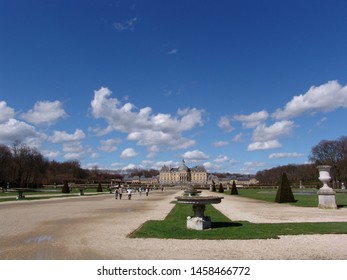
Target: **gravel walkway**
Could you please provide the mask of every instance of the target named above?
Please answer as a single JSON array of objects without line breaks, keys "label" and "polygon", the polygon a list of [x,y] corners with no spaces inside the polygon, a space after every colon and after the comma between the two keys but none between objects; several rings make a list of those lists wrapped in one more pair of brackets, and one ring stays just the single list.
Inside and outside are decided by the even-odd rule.
[{"label": "gravel walkway", "polygon": [[[85,196],[70,198],[54,198],[47,200],[7,202],[0,203],[0,222],[1,226],[0,237],[0,259],[20,260],[25,259],[79,259],[83,260],[90,259],[158,260],[221,259],[253,259],[257,260],[264,259],[334,259],[347,260],[347,235],[314,235],[282,236],[278,239],[258,240],[192,240],[132,239],[125,237],[149,219],[164,219],[173,206],[170,202],[183,192],[176,190],[152,191],[148,197],[134,193],[132,200],[127,200],[124,194],[122,200],[115,200],[113,195]],[[268,222],[277,223],[290,222],[347,221],[347,209],[329,210],[322,210],[314,208],[304,208],[286,205],[262,202],[235,196],[227,196],[215,207],[233,220],[246,220],[252,222]]]}]

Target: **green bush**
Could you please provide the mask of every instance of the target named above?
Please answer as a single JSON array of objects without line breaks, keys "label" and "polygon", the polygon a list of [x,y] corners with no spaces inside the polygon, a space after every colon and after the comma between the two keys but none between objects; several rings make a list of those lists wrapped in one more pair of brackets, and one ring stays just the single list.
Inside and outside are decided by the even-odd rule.
[{"label": "green bush", "polygon": [[70,193],[70,188],[69,188],[67,180],[65,180],[62,188],[62,193]]},{"label": "green bush", "polygon": [[102,187],[101,183],[99,183],[97,188],[97,192],[102,192],[103,190],[102,191]]},{"label": "green bush", "polygon": [[281,179],[276,195],[275,202],[279,203],[290,202],[295,202],[295,199],[288,179],[286,173],[283,172]]},{"label": "green bush", "polygon": [[235,181],[234,180],[232,186],[231,191],[231,195],[238,195],[238,192]]},{"label": "green bush", "polygon": [[223,183],[220,183],[219,188],[219,193],[224,193],[224,188],[222,184]]}]

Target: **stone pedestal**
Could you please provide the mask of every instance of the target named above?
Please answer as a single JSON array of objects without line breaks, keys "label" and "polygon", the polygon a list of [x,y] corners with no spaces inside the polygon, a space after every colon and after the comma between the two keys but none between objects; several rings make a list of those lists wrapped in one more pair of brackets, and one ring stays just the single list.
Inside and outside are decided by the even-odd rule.
[{"label": "stone pedestal", "polygon": [[209,216],[201,217],[192,217],[188,216],[187,219],[187,227],[188,229],[199,230],[203,230],[211,227],[212,226],[211,219]]},{"label": "stone pedestal", "polygon": [[318,208],[323,209],[337,209],[337,207],[335,197],[335,193],[332,188],[328,187],[328,183],[331,179],[329,172],[331,167],[332,166],[325,165],[321,166],[316,166],[319,171],[319,180],[323,183],[323,187],[319,189],[318,193],[317,191],[319,201]]},{"label": "stone pedestal", "polygon": [[331,188],[327,189],[325,189],[321,188],[318,192],[318,199],[319,201],[318,208],[323,209],[337,209],[336,201],[335,197],[335,193]]}]

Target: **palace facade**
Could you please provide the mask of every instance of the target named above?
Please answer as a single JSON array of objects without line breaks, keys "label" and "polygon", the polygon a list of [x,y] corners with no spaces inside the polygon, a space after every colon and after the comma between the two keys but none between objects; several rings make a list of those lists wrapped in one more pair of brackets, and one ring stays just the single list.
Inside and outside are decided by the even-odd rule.
[{"label": "palace facade", "polygon": [[206,170],[204,166],[197,166],[192,168],[188,168],[185,164],[184,159],[181,165],[177,168],[172,168],[164,165],[160,171],[159,180],[160,184],[184,184],[189,183],[202,184],[206,184],[208,180],[208,175]]}]

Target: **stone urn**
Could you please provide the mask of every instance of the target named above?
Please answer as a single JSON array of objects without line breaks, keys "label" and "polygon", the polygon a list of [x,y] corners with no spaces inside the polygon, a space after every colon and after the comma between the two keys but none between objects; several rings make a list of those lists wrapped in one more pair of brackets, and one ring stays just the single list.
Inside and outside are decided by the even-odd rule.
[{"label": "stone urn", "polygon": [[319,177],[318,179],[323,183],[323,187],[321,187],[318,191],[318,195],[319,203],[318,208],[325,209],[337,209],[336,201],[335,197],[335,193],[332,188],[329,187],[328,182],[331,180],[330,173],[331,166],[327,165],[319,165],[321,166],[317,166],[317,168],[319,172]]}]

